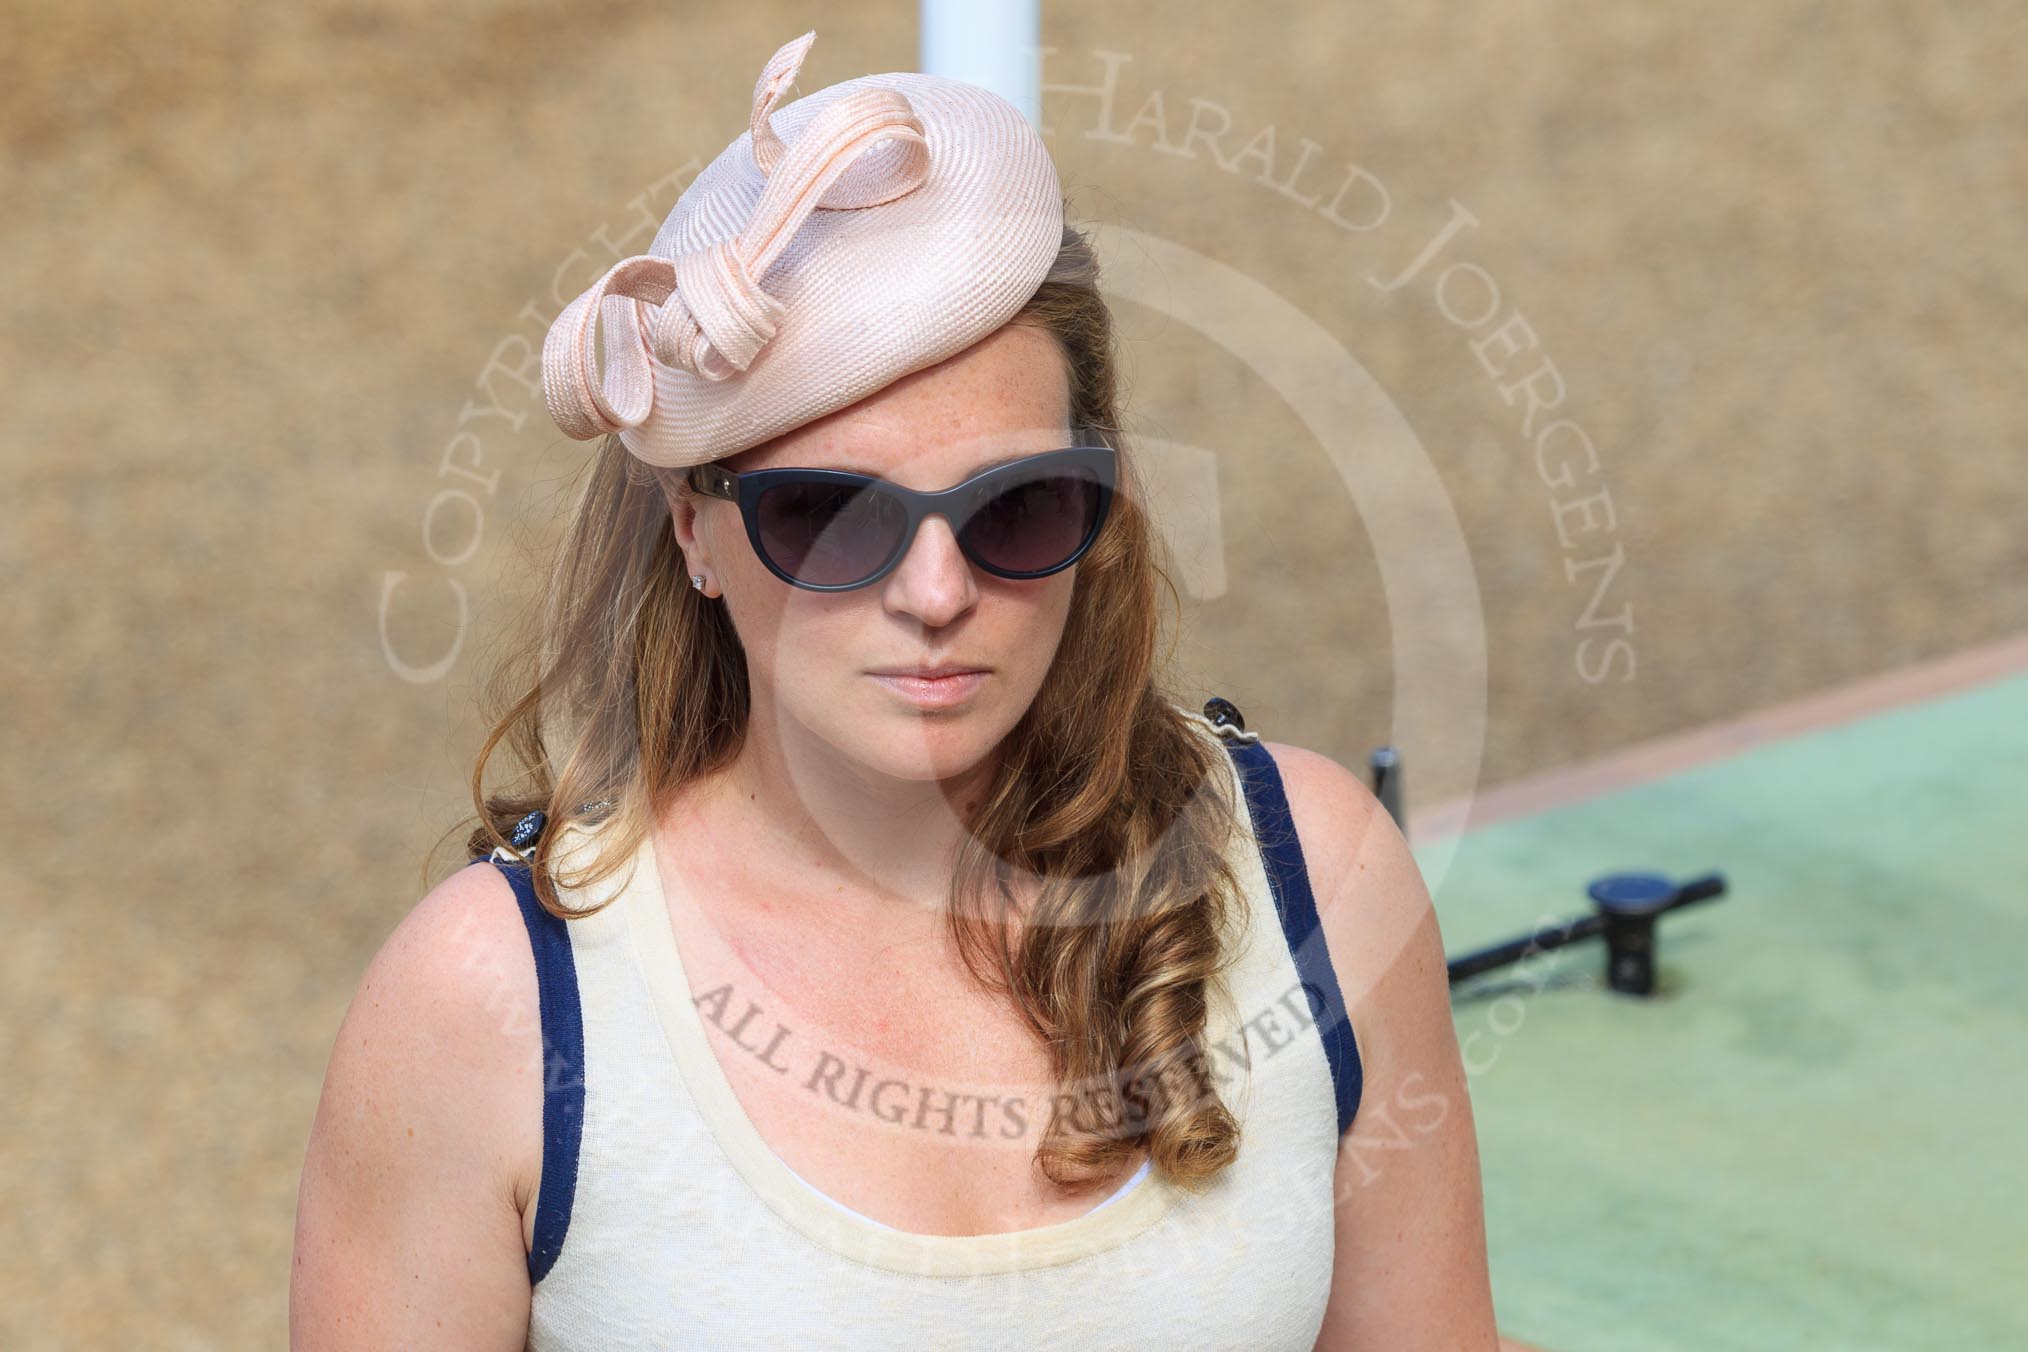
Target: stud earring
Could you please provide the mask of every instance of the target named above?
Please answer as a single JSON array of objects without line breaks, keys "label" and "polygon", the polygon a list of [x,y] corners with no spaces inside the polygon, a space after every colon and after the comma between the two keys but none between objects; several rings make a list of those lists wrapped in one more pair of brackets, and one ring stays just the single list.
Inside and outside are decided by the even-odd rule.
[{"label": "stud earring", "polygon": [[690,579],[694,587],[701,592],[704,587],[705,578],[701,575],[691,575]]}]

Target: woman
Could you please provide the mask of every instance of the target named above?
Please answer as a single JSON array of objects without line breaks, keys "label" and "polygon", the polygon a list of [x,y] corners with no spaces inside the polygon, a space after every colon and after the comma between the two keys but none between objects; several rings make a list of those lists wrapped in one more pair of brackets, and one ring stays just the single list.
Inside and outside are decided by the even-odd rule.
[{"label": "woman", "polygon": [[[779,50],[757,84],[751,127],[690,186],[646,254],[620,262],[559,316],[545,346],[545,400],[562,431],[601,444],[555,571],[533,669],[474,769],[473,864],[434,887],[375,958],[339,1033],[303,1177],[291,1322],[296,1347],[978,1346],[1019,1338],[1101,1348],[1494,1347],[1476,1150],[1434,913],[1399,832],[1355,777],[1325,757],[1258,738],[1223,700],[1198,715],[1158,671],[1155,542],[1118,424],[1111,331],[1089,244],[1067,225],[1048,152],[1016,109],[976,87],[909,73],[860,78],[776,108],[815,34]],[[529,769],[520,792],[482,796],[484,764],[505,740]]]}]

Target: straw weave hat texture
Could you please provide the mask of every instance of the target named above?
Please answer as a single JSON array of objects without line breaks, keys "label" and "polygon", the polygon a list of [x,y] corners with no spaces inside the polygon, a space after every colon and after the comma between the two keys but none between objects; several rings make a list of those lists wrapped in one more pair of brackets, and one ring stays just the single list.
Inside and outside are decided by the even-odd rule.
[{"label": "straw weave hat texture", "polygon": [[1012,319],[1046,276],[1062,241],[1063,207],[1057,171],[1041,138],[1017,107],[988,89],[943,77],[901,71],[849,79],[779,106],[817,35],[812,31],[782,46],[765,65],[755,89],[750,125],[687,186],[645,253],[620,260],[557,316],[543,343],[543,386],[547,409],[565,435],[582,441],[615,432],[630,452],[649,464],[678,468],[717,459],[770,440],[968,348]]}]

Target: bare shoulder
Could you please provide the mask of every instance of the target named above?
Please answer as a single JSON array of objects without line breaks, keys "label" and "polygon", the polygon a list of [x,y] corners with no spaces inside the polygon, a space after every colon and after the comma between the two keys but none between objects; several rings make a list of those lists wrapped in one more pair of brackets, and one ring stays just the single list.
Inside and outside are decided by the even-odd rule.
[{"label": "bare shoulder", "polygon": [[1444,1040],[1453,1036],[1445,951],[1436,912],[1419,866],[1393,818],[1357,774],[1328,756],[1292,745],[1264,742],[1280,771],[1317,906],[1326,949],[1355,1031],[1370,1090],[1382,1090],[1388,1073],[1405,1060],[1424,1060],[1441,1054]]},{"label": "bare shoulder", "polygon": [[1363,1085],[1357,1115],[1337,1154],[1332,1292],[1317,1347],[1428,1347],[1493,1349],[1497,1344],[1491,1299],[1476,1133],[1450,1003],[1445,952],[1435,910],[1414,857],[1391,815],[1356,773],[1328,757],[1292,745],[1264,743],[1279,768],[1318,907],[1326,948],[1341,988],[1362,1065]]},{"label": "bare shoulder", "polygon": [[1433,907],[1418,865],[1396,822],[1358,774],[1329,756],[1290,744],[1263,741],[1280,772],[1334,965],[1343,981],[1347,971],[1377,977],[1374,963],[1402,954],[1418,931],[1434,923]]},{"label": "bare shoulder", "polygon": [[529,1294],[520,1204],[539,1176],[542,1052],[534,958],[513,892],[496,867],[472,864],[446,878],[411,908],[368,963],[337,1033],[307,1149],[299,1192],[291,1302],[292,1347],[346,1347],[374,1342],[407,1344],[430,1330],[460,1326],[470,1334],[459,1346],[519,1346]]},{"label": "bare shoulder", "polygon": [[390,935],[368,968],[354,1002],[370,1001],[372,1022],[401,1037],[446,1088],[449,1107],[475,1132],[494,1131],[494,1138],[472,1142],[502,1165],[502,1182],[518,1209],[539,1178],[543,1052],[538,984],[531,941],[511,885],[497,867],[482,861],[453,872],[421,899]]}]

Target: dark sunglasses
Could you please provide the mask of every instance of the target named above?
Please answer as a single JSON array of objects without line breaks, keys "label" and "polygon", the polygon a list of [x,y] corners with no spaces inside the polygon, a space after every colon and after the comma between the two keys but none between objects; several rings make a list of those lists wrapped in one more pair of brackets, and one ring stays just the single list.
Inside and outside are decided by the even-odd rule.
[{"label": "dark sunglasses", "polygon": [[1033,455],[988,468],[952,488],[932,493],[912,490],[868,474],[816,468],[773,468],[736,473],[712,462],[691,467],[687,478],[696,492],[738,503],[752,547],[772,573],[794,586],[819,591],[848,591],[880,580],[904,558],[922,520],[933,513],[945,515],[967,560],[990,574],[1007,579],[1039,579],[1071,566],[1090,546],[1107,516],[1115,484],[1115,452],[1103,445],[1080,445]]}]

